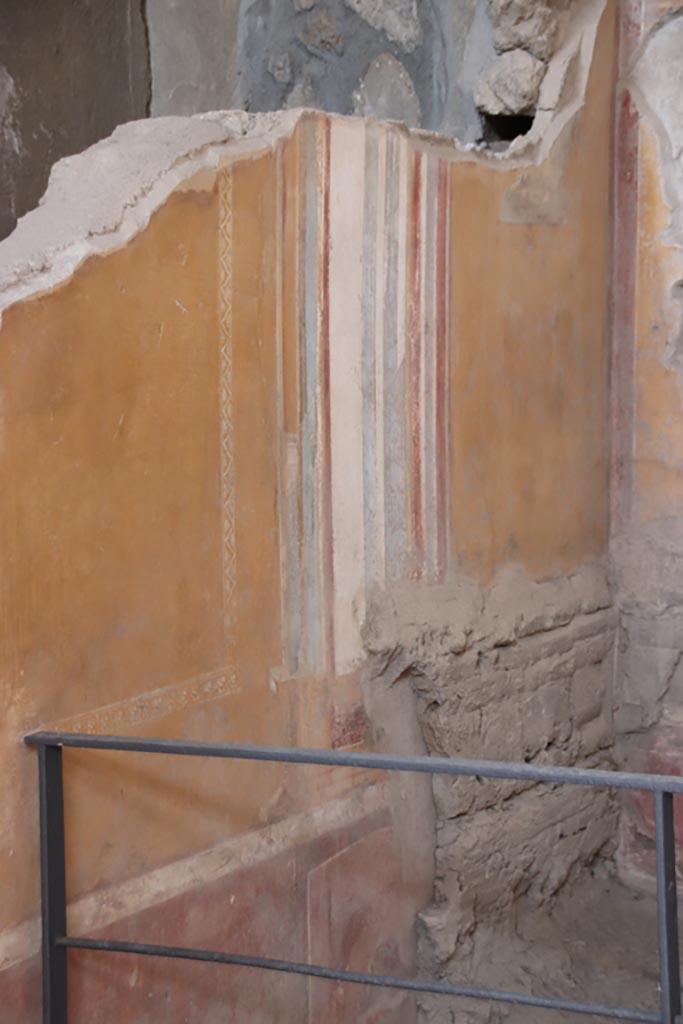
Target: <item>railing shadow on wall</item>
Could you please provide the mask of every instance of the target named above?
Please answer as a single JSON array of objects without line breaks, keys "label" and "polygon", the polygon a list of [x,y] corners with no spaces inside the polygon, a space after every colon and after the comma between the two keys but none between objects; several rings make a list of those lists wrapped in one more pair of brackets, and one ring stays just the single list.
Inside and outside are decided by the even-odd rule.
[{"label": "railing shadow on wall", "polygon": [[[181,959],[264,969],[353,984],[385,987],[409,992],[478,999],[653,1024],[675,1024],[680,1019],[681,1005],[674,825],[674,794],[683,794],[683,778],[602,770],[423,756],[400,756],[380,754],[108,736],[39,732],[25,737],[25,742],[39,751],[43,1024],[67,1024],[67,949]],[[62,748],[75,748],[325,766],[331,766],[528,781],[553,785],[573,785],[651,791],[655,805],[660,1002],[658,1013],[442,982],[341,970],[320,965],[216,951],[71,936],[67,934]]]}]

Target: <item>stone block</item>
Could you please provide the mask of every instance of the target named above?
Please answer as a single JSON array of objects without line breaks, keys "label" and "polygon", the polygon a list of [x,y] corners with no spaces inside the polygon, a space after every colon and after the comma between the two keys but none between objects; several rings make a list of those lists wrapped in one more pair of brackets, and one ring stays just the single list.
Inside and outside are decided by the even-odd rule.
[{"label": "stone block", "polygon": [[[654,802],[650,793],[635,791],[622,793],[621,802],[618,860],[619,869],[625,877],[639,876],[643,879],[655,876],[655,835]],[[641,772],[677,776],[682,775],[683,723],[670,726],[660,726],[639,737],[627,752],[627,768]],[[683,847],[683,796],[674,796],[674,821],[679,875],[683,875],[683,859],[680,852]]]},{"label": "stone block", "polygon": [[[347,847],[313,870],[308,877],[308,955],[310,962],[333,965],[341,969],[367,971],[398,976],[408,974],[413,953],[405,938],[408,921],[401,897],[402,888],[399,861],[391,829],[383,829],[372,833]],[[351,1021],[381,1021],[383,1016],[397,1011],[404,997],[395,991],[349,985],[344,986],[313,981],[310,988],[309,1021],[330,1024],[346,1024]]]},{"label": "stone block", "polygon": [[524,759],[531,758],[550,745],[565,743],[569,738],[571,731],[569,692],[567,685],[551,684],[519,703],[518,712],[520,726],[522,749],[516,756]]},{"label": "stone block", "polygon": [[285,108],[290,109],[303,108],[316,109],[320,108],[320,102],[312,82],[309,78],[304,78],[303,80],[296,82],[286,98],[285,103]]},{"label": "stone block", "polygon": [[451,822],[437,832],[437,875],[441,882],[441,891],[454,901],[464,921],[474,905],[479,915],[494,919],[505,915],[522,891],[540,903],[552,895],[574,869],[590,862],[614,833],[615,826],[614,805],[608,793],[601,791],[582,791],[574,787],[536,788],[507,801],[501,806]]},{"label": "stone block", "polygon": [[582,726],[601,715],[606,706],[608,699],[608,687],[611,664],[605,660],[597,664],[590,664],[577,669],[572,678],[571,687],[571,705],[573,722],[577,726]]},{"label": "stone block", "polygon": [[534,112],[546,68],[543,62],[523,49],[515,49],[501,54],[482,74],[475,89],[475,99],[478,109],[491,115],[507,115],[528,114]]},{"label": "stone block", "polygon": [[558,20],[555,11],[543,0],[489,0],[489,7],[494,26],[494,44],[499,52],[522,48],[542,60],[547,61],[553,54],[557,38]]}]

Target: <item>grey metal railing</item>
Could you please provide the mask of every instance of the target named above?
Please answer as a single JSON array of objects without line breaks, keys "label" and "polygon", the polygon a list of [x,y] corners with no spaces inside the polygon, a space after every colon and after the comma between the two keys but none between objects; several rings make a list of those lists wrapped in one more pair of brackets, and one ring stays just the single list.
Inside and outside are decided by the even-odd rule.
[{"label": "grey metal railing", "polygon": [[[463,759],[196,742],[159,739],[38,732],[25,737],[25,743],[38,749],[39,764],[43,998],[43,1024],[67,1024],[67,949],[75,949],[191,960],[250,967],[348,983],[385,987],[413,992],[500,1002],[652,1024],[680,1024],[681,1006],[674,826],[674,794],[683,794],[683,777]],[[62,751],[64,747],[283,763],[333,766],[485,778],[522,780],[554,785],[559,784],[648,791],[653,794],[655,810],[656,860],[660,986],[660,1011],[648,1011],[434,981],[341,970],[320,965],[217,951],[71,936],[67,935]]]}]

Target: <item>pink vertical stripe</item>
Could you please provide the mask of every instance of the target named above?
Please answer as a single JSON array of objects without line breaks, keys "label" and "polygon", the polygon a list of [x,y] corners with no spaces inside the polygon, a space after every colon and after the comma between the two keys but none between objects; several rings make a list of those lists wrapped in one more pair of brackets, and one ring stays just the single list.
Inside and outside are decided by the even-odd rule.
[{"label": "pink vertical stripe", "polygon": [[322,200],[320,308],[320,369],[322,460],[322,479],[321,483],[323,598],[325,642],[325,668],[331,676],[335,666],[334,617],[334,580],[333,555],[332,498],[331,434],[330,388],[330,173],[331,125],[330,120],[326,118],[323,125],[322,168]]},{"label": "pink vertical stripe", "polygon": [[421,328],[422,283],[421,262],[422,230],[421,218],[423,179],[421,153],[414,156],[411,204],[410,237],[408,250],[412,273],[409,283],[408,334],[410,389],[410,432],[411,524],[414,553],[415,558],[413,568],[416,575],[421,575],[424,562],[424,529],[422,507],[422,451],[421,402],[422,380],[421,353]]},{"label": "pink vertical stripe", "polygon": [[434,457],[436,462],[436,542],[437,546],[436,573],[438,579],[443,579],[446,570],[447,552],[447,503],[449,468],[448,464],[446,402],[448,390],[447,371],[447,329],[449,280],[448,276],[449,174],[447,162],[440,160],[438,167],[436,281],[436,361],[435,384],[436,432]]}]

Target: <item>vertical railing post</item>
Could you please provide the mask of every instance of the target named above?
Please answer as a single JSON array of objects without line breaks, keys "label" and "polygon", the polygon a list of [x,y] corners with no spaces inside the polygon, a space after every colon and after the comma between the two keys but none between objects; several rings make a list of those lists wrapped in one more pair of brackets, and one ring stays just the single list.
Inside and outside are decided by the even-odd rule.
[{"label": "vertical railing post", "polygon": [[67,950],[56,942],[66,936],[66,898],[62,752],[60,747],[42,745],[38,747],[39,760],[40,816],[41,906],[42,930],[43,1024],[67,1024]]},{"label": "vertical railing post", "polygon": [[681,1012],[681,991],[679,953],[674,821],[673,793],[656,791],[654,795],[655,807],[657,888],[661,1015],[662,1024],[675,1024]]}]

